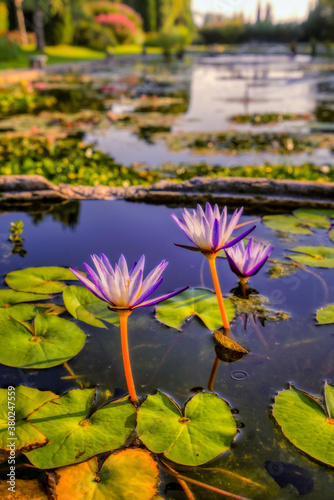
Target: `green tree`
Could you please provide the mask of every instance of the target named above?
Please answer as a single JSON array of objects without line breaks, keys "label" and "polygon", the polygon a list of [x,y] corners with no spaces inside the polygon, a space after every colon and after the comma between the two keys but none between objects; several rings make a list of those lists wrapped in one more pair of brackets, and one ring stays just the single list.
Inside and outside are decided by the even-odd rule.
[{"label": "green tree", "polygon": [[334,0],[318,0],[318,1],[314,9],[310,11],[308,18],[304,25],[305,38],[308,40],[312,39],[316,39],[320,41],[334,41]]}]

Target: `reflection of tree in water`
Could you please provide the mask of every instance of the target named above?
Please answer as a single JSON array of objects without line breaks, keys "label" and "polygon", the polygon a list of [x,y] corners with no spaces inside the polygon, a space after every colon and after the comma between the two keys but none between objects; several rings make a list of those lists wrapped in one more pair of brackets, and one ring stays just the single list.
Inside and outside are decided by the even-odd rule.
[{"label": "reflection of tree in water", "polygon": [[72,229],[75,229],[79,221],[80,207],[79,201],[71,201],[64,204],[58,205],[53,207],[50,211],[46,212],[38,212],[30,213],[31,218],[34,225],[37,225],[41,222],[48,216],[49,216],[55,221],[61,222],[63,226],[67,226]]}]

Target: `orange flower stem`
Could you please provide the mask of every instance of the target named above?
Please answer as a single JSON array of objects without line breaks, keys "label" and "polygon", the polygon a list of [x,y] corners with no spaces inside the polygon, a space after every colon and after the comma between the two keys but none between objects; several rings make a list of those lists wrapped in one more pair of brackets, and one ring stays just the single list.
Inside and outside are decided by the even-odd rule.
[{"label": "orange flower stem", "polygon": [[208,259],[211,272],[214,286],[222,319],[224,328],[229,331],[230,325],[229,327],[229,322],[225,308],[225,307],[218,278],[216,266],[216,255],[214,254],[209,254],[205,256],[208,258]]},{"label": "orange flower stem", "polygon": [[131,313],[130,309],[123,311],[117,311],[120,319],[120,328],[121,338],[122,354],[125,373],[126,380],[130,398],[133,403],[139,403],[136,392],[133,379],[130,360],[129,353],[128,343],[127,322],[128,318]]}]

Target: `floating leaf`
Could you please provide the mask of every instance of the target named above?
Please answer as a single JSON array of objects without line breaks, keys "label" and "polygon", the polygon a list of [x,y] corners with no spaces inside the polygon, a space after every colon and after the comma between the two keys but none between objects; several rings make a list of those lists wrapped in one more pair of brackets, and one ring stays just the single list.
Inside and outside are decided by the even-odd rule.
[{"label": "floating leaf", "polygon": [[6,480],[0,481],[0,498],[3,500],[48,500],[48,496],[45,491],[42,484],[36,479],[28,480],[24,480],[15,478],[15,487],[14,491],[9,490],[10,485]]},{"label": "floating leaf", "polygon": [[270,279],[280,279],[278,278],[289,276],[293,274],[297,271],[298,267],[298,266],[291,263],[287,263],[283,261],[275,261],[268,270],[267,273],[268,274]]},{"label": "floating leaf", "polygon": [[[329,418],[334,419],[334,387],[328,384],[327,380],[324,387],[324,390],[326,406]],[[334,424],[334,420],[333,420],[333,424]]]},{"label": "floating leaf", "polygon": [[326,216],[330,218],[334,218],[334,210],[332,209],[311,209],[301,208],[303,209],[298,209],[293,212],[295,215],[299,213],[305,214],[305,216],[311,214],[311,215]]},{"label": "floating leaf", "polygon": [[[8,444],[9,445],[11,436],[8,427],[8,422],[12,415],[8,412],[13,411],[15,415],[15,430],[12,435],[15,439],[15,447],[16,451],[22,450],[26,451],[45,444],[48,440],[40,431],[29,422],[25,420],[32,412],[40,407],[47,402],[59,397],[55,394],[48,391],[40,391],[36,389],[23,386],[17,386],[15,390],[0,389],[0,447],[1,451],[9,452]],[[13,406],[13,410],[9,409]]]},{"label": "floating leaf", "polygon": [[266,297],[262,296],[258,294],[250,294],[246,299],[235,295],[231,295],[230,298],[235,307],[236,315],[238,316],[244,314],[251,315],[260,319],[263,323],[266,321],[277,321],[286,320],[290,318],[290,316],[287,312],[274,310],[269,307],[271,301]]},{"label": "floating leaf", "polygon": [[23,292],[19,292],[15,290],[6,289],[2,289],[0,292],[0,306],[5,308],[11,306],[15,304],[45,300],[50,299],[50,295],[45,295]]},{"label": "floating leaf", "polygon": [[[168,326],[181,330],[184,323],[194,315],[199,317],[210,330],[218,329],[222,327],[222,321],[217,301],[216,295],[209,290],[198,288],[191,288],[170,299],[168,299],[156,308],[156,318],[162,323]],[[230,300],[225,300],[225,306],[229,322],[234,318],[234,308]]]},{"label": "floating leaf", "polygon": [[334,241],[334,228],[330,230],[328,234],[329,238],[333,241]]},{"label": "floating leaf", "polygon": [[334,247],[314,246],[298,246],[291,249],[291,251],[298,252],[305,255],[288,255],[287,257],[297,262],[302,265],[305,265],[313,267],[328,268],[334,268]]},{"label": "floating leaf", "polygon": [[248,352],[248,351],[236,342],[217,330],[216,329],[213,333],[215,339],[218,343],[220,345],[224,347],[229,350],[239,352],[245,354],[249,353]]},{"label": "floating leaf", "polygon": [[302,234],[309,235],[314,233],[307,228],[305,223],[298,219],[292,216],[276,215],[272,215],[268,216],[263,216],[263,223],[268,227],[277,231],[286,233],[297,234]]},{"label": "floating leaf", "polygon": [[158,465],[152,456],[147,450],[139,449],[127,449],[110,455],[103,464],[101,470],[98,470],[98,463],[95,457],[88,461],[78,465],[60,469],[57,473],[59,478],[56,488],[57,496],[58,500],[80,499],[99,500],[129,500],[130,498],[144,500],[151,500],[157,492],[160,479]]},{"label": "floating leaf", "polygon": [[67,309],[73,317],[91,325],[102,328],[107,328],[101,320],[101,319],[113,324],[119,324],[119,317],[117,313],[111,311],[108,307],[107,303],[99,299],[85,287],[79,286],[68,286],[63,293],[63,299]]},{"label": "floating leaf", "polygon": [[32,319],[39,313],[44,313],[47,309],[47,305],[38,304],[34,305],[30,304],[17,304],[10,307],[4,307],[0,308],[0,322],[7,320],[11,318],[15,319],[18,321],[28,321]]},{"label": "floating leaf", "polygon": [[169,459],[180,464],[192,466],[204,464],[229,449],[236,431],[236,423],[227,403],[215,395],[202,392],[197,394],[187,402],[183,416],[179,407],[165,394],[158,392],[156,394],[148,397],[139,410],[137,430],[139,437],[148,449],[155,453],[162,453]]},{"label": "floating leaf", "polygon": [[60,397],[56,401],[48,403],[30,415],[28,421],[37,427],[48,439],[49,443],[41,448],[32,451],[25,454],[33,464],[40,469],[59,467],[84,461],[95,455],[116,449],[124,444],[134,429],[136,420],[136,411],[134,406],[129,402],[127,397],[108,404],[99,409],[91,415],[91,407],[95,394],[95,389],[86,389],[82,390],[74,389]]},{"label": "floating leaf", "polygon": [[331,304],[327,306],[318,310],[316,314],[316,318],[319,323],[322,324],[327,324],[334,323],[334,304]]},{"label": "floating leaf", "polygon": [[294,216],[307,226],[315,228],[329,229],[331,224],[329,218],[325,215],[320,213],[316,213],[316,211],[305,209],[298,209],[293,212]]},{"label": "floating leaf", "polygon": [[[311,396],[291,386],[288,390],[284,390],[278,393],[275,399],[275,403],[273,407],[273,414],[281,428],[284,434],[295,446],[314,458],[326,464],[334,466],[334,421],[329,418],[320,404]],[[327,390],[331,395],[331,404],[334,396],[334,388],[327,385]]]},{"label": "floating leaf", "polygon": [[68,286],[58,280],[67,281],[78,280],[73,274],[70,269],[59,267],[33,267],[11,272],[5,276],[6,283],[15,290],[38,293],[40,294],[57,293],[61,292]]},{"label": "floating leaf", "polygon": [[14,319],[0,322],[0,363],[10,366],[25,368],[47,368],[61,364],[75,356],[84,346],[86,337],[83,331],[73,322],[53,316],[37,315],[31,327]]}]

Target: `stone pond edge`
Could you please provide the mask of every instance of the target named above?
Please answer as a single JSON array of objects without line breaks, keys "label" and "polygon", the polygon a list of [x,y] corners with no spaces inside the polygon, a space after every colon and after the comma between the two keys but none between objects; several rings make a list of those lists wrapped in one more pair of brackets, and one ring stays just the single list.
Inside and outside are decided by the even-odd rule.
[{"label": "stone pond edge", "polygon": [[295,208],[299,207],[318,208],[334,208],[334,183],[324,182],[299,181],[236,177],[226,178],[195,177],[187,181],[181,182],[162,180],[150,186],[117,187],[109,186],[76,186],[64,184],[55,185],[39,175],[10,175],[0,177],[0,207],[5,208],[16,206],[27,206],[35,204],[55,204],[75,200],[111,200],[122,199],[135,202],[143,202],[155,204],[180,205],[187,205],[206,202],[235,205],[258,206],[274,208]]}]

